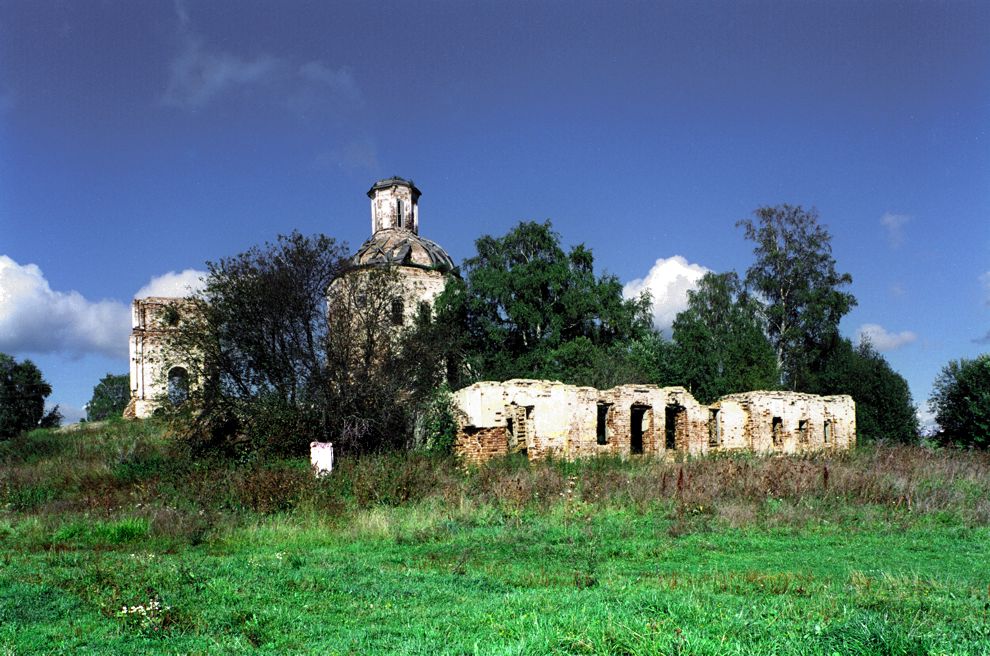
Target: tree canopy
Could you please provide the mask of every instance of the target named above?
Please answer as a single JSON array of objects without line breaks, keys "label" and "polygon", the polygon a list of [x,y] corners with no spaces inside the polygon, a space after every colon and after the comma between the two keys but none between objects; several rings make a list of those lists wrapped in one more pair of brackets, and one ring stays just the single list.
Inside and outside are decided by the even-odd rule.
[{"label": "tree canopy", "polygon": [[107,373],[94,388],[92,396],[86,407],[87,421],[98,421],[114,417],[120,417],[129,402],[130,396],[130,378],[128,374],[115,375]]},{"label": "tree canopy", "polygon": [[778,388],[779,376],[774,350],[765,334],[758,303],[747,294],[736,273],[730,272],[721,274],[708,273],[700,281],[697,288],[688,292],[688,307],[677,316],[673,325],[674,357],[680,381],[703,403],[710,403],[724,395],[743,391]]},{"label": "tree canopy", "polygon": [[850,394],[856,403],[857,432],[860,438],[869,441],[886,440],[910,444],[916,443],[919,437],[919,428],[916,412],[907,381],[890,367],[889,363],[867,340],[854,347],[850,340],[841,337],[829,351],[829,356],[822,371],[817,375],[814,392],[821,394]]},{"label": "tree canopy", "polygon": [[753,219],[744,219],[738,223],[744,230],[746,238],[754,243],[755,262],[747,270],[746,285],[762,302],[768,336],[775,349],[781,370],[783,384],[790,390],[810,391],[815,373],[821,370],[828,355],[828,347],[836,342],[839,320],[857,304],[853,295],[841,290],[852,283],[851,275],[837,272],[831,246],[831,234],[820,224],[817,211],[784,204],[755,210]]},{"label": "tree canopy", "polygon": [[476,371],[483,377],[497,379],[518,377],[557,378],[577,383],[587,383],[593,376],[594,362],[613,345],[641,337],[650,331],[649,298],[627,300],[622,297],[622,285],[614,275],[595,276],[592,252],[581,244],[565,252],[560,244],[560,237],[549,223],[522,222],[502,237],[483,236],[476,241],[477,254],[464,262],[465,286],[464,300],[466,328]]},{"label": "tree canopy", "polygon": [[972,359],[962,359],[949,362],[941,371],[935,381],[929,405],[940,428],[939,437],[944,443],[990,449],[990,354],[984,354]]},{"label": "tree canopy", "polygon": [[45,401],[52,391],[51,387],[43,377],[41,372],[31,360],[25,360],[19,363],[12,357],[4,353],[0,353],[0,439],[4,439],[14,437],[25,431],[40,427],[58,426],[62,418],[57,406],[45,414]]}]

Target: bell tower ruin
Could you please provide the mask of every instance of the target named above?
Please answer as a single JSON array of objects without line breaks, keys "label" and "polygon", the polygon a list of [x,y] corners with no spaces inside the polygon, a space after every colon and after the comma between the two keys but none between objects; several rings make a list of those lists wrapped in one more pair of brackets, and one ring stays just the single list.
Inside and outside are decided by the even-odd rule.
[{"label": "bell tower ruin", "polygon": [[412,182],[398,177],[377,181],[368,192],[371,203],[372,235],[384,229],[407,230],[416,235],[419,231],[419,223],[418,202],[421,192]]}]

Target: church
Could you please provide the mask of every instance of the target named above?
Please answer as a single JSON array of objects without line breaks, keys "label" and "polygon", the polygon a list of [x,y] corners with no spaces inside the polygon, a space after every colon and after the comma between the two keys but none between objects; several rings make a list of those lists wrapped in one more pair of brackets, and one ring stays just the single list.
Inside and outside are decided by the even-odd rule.
[{"label": "church", "polygon": [[[367,193],[371,210],[371,235],[352,257],[346,270],[330,286],[328,297],[343,292],[350,282],[367,276],[377,268],[387,267],[396,272],[400,294],[391,299],[388,311],[391,323],[398,332],[411,325],[418,312],[431,312],[436,298],[443,291],[450,276],[457,275],[452,259],[437,243],[420,236],[419,190],[411,180],[393,177],[377,181]],[[182,402],[196,382],[189,373],[193,370],[188,355],[169,354],[166,349],[170,334],[177,330],[192,307],[189,301],[180,297],[149,297],[134,299],[132,306],[132,327],[129,346],[131,399],[123,415],[128,418],[149,418],[161,404]]]},{"label": "church", "polygon": [[[685,388],[627,384],[607,390],[573,386],[554,381],[514,380],[504,382],[480,381],[455,393],[459,427],[453,450],[463,461],[478,464],[494,457],[523,452],[530,459],[553,457],[568,459],[593,455],[674,457],[737,450],[770,453],[791,453],[827,449],[845,450],[856,446],[855,403],[847,394],[826,397],[782,391],[755,391],[723,397],[711,405],[699,404]],[[382,267],[395,274],[399,283],[387,306],[374,309],[387,318],[397,334],[412,325],[417,314],[432,312],[436,300],[457,270],[449,255],[437,243],[420,236],[419,190],[412,181],[394,177],[378,181],[370,188],[371,234],[327,291],[328,300],[363,288],[361,283]],[[171,331],[177,331],[193,305],[185,298],[150,297],[133,300],[130,358],[131,399],[124,417],[149,418],[162,403],[180,403],[195,384],[189,354],[171,355],[165,349]],[[362,299],[354,299],[358,307],[365,308]]]}]

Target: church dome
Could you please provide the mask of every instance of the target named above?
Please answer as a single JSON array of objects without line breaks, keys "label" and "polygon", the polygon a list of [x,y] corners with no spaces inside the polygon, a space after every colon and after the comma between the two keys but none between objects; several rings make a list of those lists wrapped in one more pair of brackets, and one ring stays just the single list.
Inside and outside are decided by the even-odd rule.
[{"label": "church dome", "polygon": [[409,266],[438,271],[445,273],[454,270],[453,261],[443,248],[434,242],[419,236],[410,230],[390,228],[379,230],[361,246],[352,259],[352,264],[357,267],[394,265]]}]

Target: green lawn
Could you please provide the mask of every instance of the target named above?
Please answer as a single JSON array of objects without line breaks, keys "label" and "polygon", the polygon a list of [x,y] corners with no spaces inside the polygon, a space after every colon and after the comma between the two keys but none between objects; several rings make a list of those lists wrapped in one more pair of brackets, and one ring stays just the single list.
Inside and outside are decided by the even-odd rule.
[{"label": "green lawn", "polygon": [[[107,492],[120,506],[83,510],[77,502],[87,486],[63,484],[75,492],[45,494],[28,504],[23,489],[43,489],[60,475],[53,454],[5,460],[4,509],[0,518],[0,653],[546,654],[990,654],[990,527],[963,507],[918,511],[917,505],[860,503],[829,493],[766,498],[746,507],[740,498],[707,505],[662,498],[623,502],[621,490],[602,501],[582,501],[582,488],[613,470],[636,477],[649,465],[557,465],[570,474],[554,501],[509,503],[467,491],[483,473],[461,474],[460,495],[428,494],[401,504],[357,503],[351,487],[344,507],[329,511],[301,497],[292,508],[264,514],[224,503],[198,508],[148,467],[148,479],[128,473],[128,483]],[[980,479],[949,477],[947,484],[963,488],[962,500],[985,494]],[[75,457],[93,472],[96,460],[77,450]],[[526,468],[503,474],[513,480],[530,475]],[[336,490],[324,483],[314,495]]]}]

